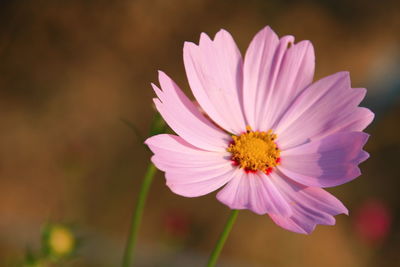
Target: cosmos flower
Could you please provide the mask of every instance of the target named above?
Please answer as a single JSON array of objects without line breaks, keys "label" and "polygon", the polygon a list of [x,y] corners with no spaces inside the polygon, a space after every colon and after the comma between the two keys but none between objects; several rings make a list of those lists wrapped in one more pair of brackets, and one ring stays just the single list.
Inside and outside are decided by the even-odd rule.
[{"label": "cosmos flower", "polygon": [[217,199],[232,209],[248,209],[260,215],[268,214],[276,224],[288,230],[300,233],[311,233],[317,224],[331,225],[335,223],[334,215],[349,212],[340,201],[322,188],[336,186],[350,181],[360,175],[359,164],[370,156],[362,149],[369,135],[361,131],[372,122],[374,114],[369,110],[358,106],[367,91],[362,88],[351,88],[349,73],[341,72],[331,75],[313,83],[315,60],[313,46],[308,40],[295,44],[293,36],[278,37],[270,27],[264,27],[253,39],[243,60],[241,54],[232,37],[226,30],[220,30],[212,41],[205,33],[201,34],[199,45],[187,41],[184,46],[184,63],[189,84],[197,103],[190,100],[165,73],[159,72],[160,90],[156,85],[152,85],[157,96],[154,100],[157,109],[167,123],[178,135],[161,134],[150,138],[145,142],[153,152],[152,162],[161,170],[165,172],[166,184],[174,193],[187,197],[198,197],[222,188],[217,194]]}]

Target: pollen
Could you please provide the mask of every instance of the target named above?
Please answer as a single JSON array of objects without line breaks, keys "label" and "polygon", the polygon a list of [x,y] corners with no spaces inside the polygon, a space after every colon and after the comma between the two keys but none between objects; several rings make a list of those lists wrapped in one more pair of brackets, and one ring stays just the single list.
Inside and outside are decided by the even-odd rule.
[{"label": "pollen", "polygon": [[232,137],[232,142],[226,150],[232,154],[231,158],[234,163],[247,172],[254,172],[261,171],[267,174],[271,173],[274,167],[280,163],[280,151],[275,141],[277,137],[272,130],[266,132],[254,131],[248,125],[245,132],[238,136],[234,135]]}]

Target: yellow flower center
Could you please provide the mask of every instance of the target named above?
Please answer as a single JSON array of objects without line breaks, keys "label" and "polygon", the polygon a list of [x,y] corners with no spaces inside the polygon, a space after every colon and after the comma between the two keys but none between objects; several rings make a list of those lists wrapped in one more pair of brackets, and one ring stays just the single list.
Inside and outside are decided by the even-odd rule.
[{"label": "yellow flower center", "polygon": [[252,131],[251,126],[246,127],[246,132],[238,136],[232,135],[232,142],[226,150],[232,154],[231,159],[238,165],[246,171],[251,172],[261,171],[267,174],[271,173],[272,169],[280,163],[280,151],[274,141],[276,138],[276,134],[273,134],[272,129],[266,132]]}]

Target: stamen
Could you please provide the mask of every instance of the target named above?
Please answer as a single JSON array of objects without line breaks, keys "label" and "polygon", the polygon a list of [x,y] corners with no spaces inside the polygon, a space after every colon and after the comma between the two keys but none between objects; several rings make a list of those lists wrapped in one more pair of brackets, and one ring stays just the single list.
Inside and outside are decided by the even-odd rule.
[{"label": "stamen", "polygon": [[261,171],[267,174],[271,173],[274,167],[280,163],[280,151],[274,141],[276,140],[277,136],[270,130],[266,132],[252,131],[251,126],[246,126],[246,132],[245,132],[238,136],[233,135],[231,143],[227,149],[232,155],[232,160],[235,165],[239,166],[247,172],[254,172]]}]

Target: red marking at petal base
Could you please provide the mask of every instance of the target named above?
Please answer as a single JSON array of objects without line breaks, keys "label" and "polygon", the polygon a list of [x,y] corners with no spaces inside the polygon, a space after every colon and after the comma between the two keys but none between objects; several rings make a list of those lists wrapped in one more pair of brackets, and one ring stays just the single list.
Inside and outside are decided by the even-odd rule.
[{"label": "red marking at petal base", "polygon": [[256,173],[257,171],[258,170],[254,170],[246,168],[243,170],[247,173]]},{"label": "red marking at petal base", "polygon": [[268,175],[271,173],[272,173],[273,168],[271,167],[270,167],[266,169],[265,173]]},{"label": "red marking at petal base", "polygon": [[231,160],[233,166],[239,166],[240,165],[239,162],[235,161],[236,160]]}]

